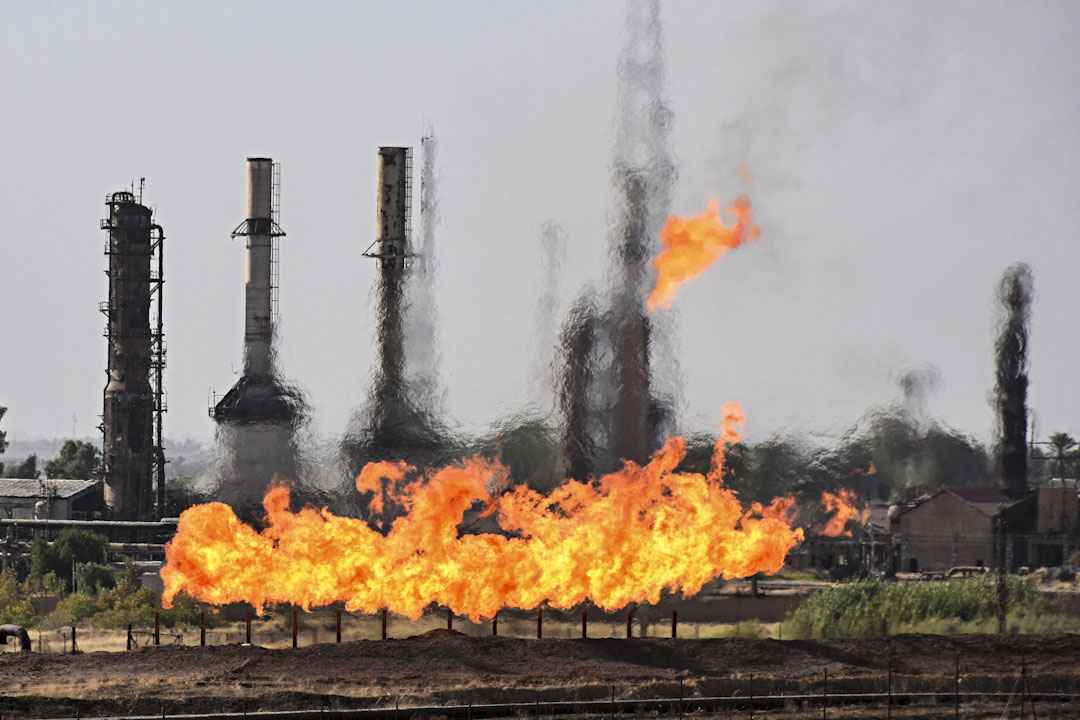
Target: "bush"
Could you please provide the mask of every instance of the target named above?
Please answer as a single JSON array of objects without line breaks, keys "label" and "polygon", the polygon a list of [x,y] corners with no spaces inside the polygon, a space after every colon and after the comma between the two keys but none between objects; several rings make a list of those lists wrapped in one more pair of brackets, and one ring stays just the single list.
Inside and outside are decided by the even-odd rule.
[{"label": "bush", "polygon": [[25,626],[32,624],[35,618],[33,607],[28,598],[20,593],[14,569],[10,567],[0,573],[0,625],[8,623]]},{"label": "bush", "polygon": [[60,601],[54,611],[47,616],[44,625],[49,628],[58,628],[68,626],[78,626],[98,613],[100,609],[95,599],[91,594],[79,592],[70,595]]},{"label": "bush", "polygon": [[84,563],[76,566],[75,575],[77,589],[81,592],[97,594],[106,589],[110,589],[116,587],[116,572],[109,566],[97,563]]},{"label": "bush", "polygon": [[[862,637],[880,636],[901,632],[978,632],[995,630],[998,607],[996,581],[987,576],[937,582],[915,582],[897,583],[874,579],[841,584],[813,594],[784,620],[785,638]],[[1024,613],[1045,612],[1044,600],[1038,596],[1030,580],[1010,576],[1007,582],[1007,610],[1019,622]]]},{"label": "bush", "polygon": [[72,588],[72,564],[100,562],[104,560],[108,542],[105,536],[89,531],[77,528],[67,528],[59,533],[55,541],[50,544],[39,538],[32,544],[30,579],[32,585],[39,589],[44,589],[47,575],[51,573],[61,580],[67,588]]}]

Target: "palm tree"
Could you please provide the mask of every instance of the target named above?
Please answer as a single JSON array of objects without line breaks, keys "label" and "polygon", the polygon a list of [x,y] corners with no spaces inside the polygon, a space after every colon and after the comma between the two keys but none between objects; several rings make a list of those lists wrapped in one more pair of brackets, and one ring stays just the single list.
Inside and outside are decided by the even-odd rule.
[{"label": "palm tree", "polygon": [[1066,456],[1070,450],[1077,446],[1077,441],[1065,432],[1058,432],[1050,435],[1049,441],[1055,450],[1055,458],[1056,476],[1062,478],[1069,477],[1067,460],[1075,460],[1078,458]]}]

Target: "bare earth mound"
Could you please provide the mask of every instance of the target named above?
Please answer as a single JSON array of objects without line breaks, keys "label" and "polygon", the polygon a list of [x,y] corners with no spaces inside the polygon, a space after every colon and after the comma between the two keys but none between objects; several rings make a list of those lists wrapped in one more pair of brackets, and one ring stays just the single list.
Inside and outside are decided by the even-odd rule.
[{"label": "bare earth mound", "polygon": [[891,663],[894,690],[940,690],[953,687],[957,658],[965,692],[1008,692],[1015,687],[1022,664],[1032,685],[1044,692],[1075,692],[1080,685],[1080,636],[910,635],[879,639],[798,641],[734,639],[600,639],[592,640],[484,638],[440,630],[405,639],[315,645],[294,650],[239,646],[193,647],[172,646],[146,647],[127,652],[77,655],[0,654],[0,674],[6,682],[0,708],[3,717],[51,717],[303,709],[323,709],[501,702],[531,702],[535,699],[603,699],[615,691],[620,698],[672,697],[682,682],[687,698],[743,692],[752,672],[757,695],[820,692],[823,671],[827,667],[829,692],[881,692]]}]

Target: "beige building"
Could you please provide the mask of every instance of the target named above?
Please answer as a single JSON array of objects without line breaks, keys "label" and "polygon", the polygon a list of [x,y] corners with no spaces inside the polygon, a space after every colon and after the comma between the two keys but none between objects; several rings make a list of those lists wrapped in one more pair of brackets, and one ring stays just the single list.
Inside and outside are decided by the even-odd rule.
[{"label": "beige building", "polygon": [[996,564],[995,541],[995,517],[1014,503],[1010,498],[994,488],[976,487],[956,487],[942,490],[901,513],[899,518],[898,549],[899,553],[897,571],[902,572],[943,572],[958,566],[978,566],[991,567]]}]

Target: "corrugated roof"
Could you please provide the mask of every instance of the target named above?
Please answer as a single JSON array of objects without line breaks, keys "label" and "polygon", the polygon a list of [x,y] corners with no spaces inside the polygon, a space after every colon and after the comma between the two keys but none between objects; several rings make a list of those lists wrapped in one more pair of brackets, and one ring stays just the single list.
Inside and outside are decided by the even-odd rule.
[{"label": "corrugated roof", "polygon": [[92,488],[98,483],[94,480],[64,479],[50,479],[46,480],[32,479],[10,479],[0,478],[0,497],[35,498],[51,496],[62,498],[70,498],[80,494]]}]

